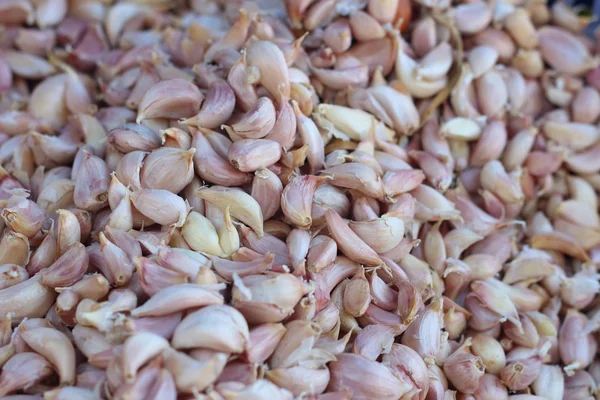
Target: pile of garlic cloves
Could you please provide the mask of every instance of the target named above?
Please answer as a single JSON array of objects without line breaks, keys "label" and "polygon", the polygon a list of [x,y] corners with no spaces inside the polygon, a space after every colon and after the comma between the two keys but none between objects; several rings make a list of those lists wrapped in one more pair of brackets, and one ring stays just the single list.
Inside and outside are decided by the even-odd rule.
[{"label": "pile of garlic cloves", "polygon": [[600,360],[597,355],[600,326],[600,221],[598,195],[600,184],[600,46],[581,33],[589,21],[560,1],[550,6],[538,0],[463,1],[417,0],[0,0],[0,395],[1,399],[162,400],[587,400],[600,398]]}]

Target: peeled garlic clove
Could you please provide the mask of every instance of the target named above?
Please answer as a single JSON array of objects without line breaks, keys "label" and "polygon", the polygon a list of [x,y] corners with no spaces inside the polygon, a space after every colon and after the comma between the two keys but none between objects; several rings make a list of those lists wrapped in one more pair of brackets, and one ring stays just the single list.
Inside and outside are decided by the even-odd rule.
[{"label": "peeled garlic clove", "polygon": [[236,188],[230,188],[219,186],[213,186],[209,188],[202,188],[195,194],[206,201],[213,203],[218,208],[223,209],[230,207],[231,216],[239,220],[253,229],[260,238],[263,234],[263,222],[262,211],[258,203],[249,195],[240,189]]},{"label": "peeled garlic clove", "polygon": [[446,137],[459,140],[469,141],[478,139],[482,131],[481,126],[471,119],[460,117],[455,117],[443,124],[440,129],[440,134]]},{"label": "peeled garlic clove", "polygon": [[409,55],[404,52],[402,40],[396,37],[396,41],[399,43],[396,58],[396,73],[402,83],[407,89],[411,95],[417,98],[425,98],[433,96],[440,91],[446,86],[447,80],[446,76],[431,81],[415,79],[417,72],[418,64]]},{"label": "peeled garlic clove", "polygon": [[471,71],[474,78],[479,78],[488,71],[495,65],[497,61],[499,56],[498,51],[494,47],[486,45],[482,45],[474,48],[469,52],[468,56],[468,60],[471,67]]},{"label": "peeled garlic clove", "polygon": [[146,119],[157,118],[166,118],[173,119],[186,118],[190,117],[198,112],[203,99],[203,95],[195,85],[181,78],[175,78],[162,81],[155,84],[146,92],[140,104],[136,120],[137,124]]},{"label": "peeled garlic clove", "polygon": [[316,115],[322,118],[315,120],[324,130],[329,131],[335,136],[338,131],[352,139],[357,141],[365,139],[369,134],[372,128],[373,122],[373,117],[369,114],[361,110],[347,107],[330,104],[321,104],[317,108]]},{"label": "peeled garlic clove", "polygon": [[483,31],[490,23],[492,19],[492,10],[486,3],[480,2],[467,4],[462,4],[454,8],[454,21],[458,30],[462,33],[473,34]]},{"label": "peeled garlic clove", "polygon": [[502,162],[508,171],[513,171],[522,165],[525,161],[533,146],[538,130],[534,128],[526,129],[519,132],[508,142],[507,146],[502,158]]},{"label": "peeled garlic clove", "polygon": [[476,87],[479,107],[484,115],[490,117],[503,115],[508,99],[508,90],[500,73],[493,69],[484,74],[476,80]]},{"label": "peeled garlic clove", "polygon": [[502,154],[507,142],[508,138],[507,132],[505,124],[499,121],[491,121],[484,129],[480,137],[474,147],[470,160],[470,164],[477,167],[483,166],[489,161],[499,159]]},{"label": "peeled garlic clove", "polygon": [[545,26],[537,30],[537,35],[539,39],[540,52],[545,61],[554,69],[558,71],[573,75],[580,75],[595,67],[597,63],[593,59],[585,45],[581,41],[568,31],[555,27]]},{"label": "peeled garlic clove", "polygon": [[204,216],[196,212],[192,211],[187,217],[185,224],[182,227],[182,234],[184,238],[193,250],[200,252],[204,252],[219,256],[223,256],[225,255],[219,243],[219,237],[217,231],[211,222]]},{"label": "peeled garlic clove", "polygon": [[314,99],[315,92],[313,87],[309,83],[301,82],[291,82],[291,100],[297,102],[302,113],[307,116],[312,114],[314,103],[315,97]]},{"label": "peeled garlic clove", "polygon": [[418,112],[411,97],[387,86],[383,85],[379,85],[369,89],[369,92],[381,105],[385,109],[391,120],[392,126],[396,132],[403,133],[409,135],[417,129],[419,125],[420,119]]},{"label": "peeled garlic clove", "polygon": [[452,89],[450,98],[452,106],[458,116],[461,116],[467,118],[475,118],[480,116],[475,97],[472,82],[473,84],[473,76],[469,64],[463,64],[458,81],[454,88]]},{"label": "peeled garlic clove", "polygon": [[370,13],[360,10],[349,15],[349,22],[353,38],[359,41],[366,41],[380,39],[385,36],[385,31],[376,18]]},{"label": "peeled garlic clove", "polygon": [[352,41],[352,33],[348,19],[344,18],[338,18],[338,19],[329,24],[325,29],[323,39],[326,45],[336,53],[342,53],[350,48]]},{"label": "peeled garlic clove", "polygon": [[224,215],[224,219],[223,226],[218,230],[219,240],[219,244],[225,254],[229,256],[234,253],[239,249],[240,245],[240,240],[238,232],[231,219],[229,208],[226,208]]},{"label": "peeled garlic clove", "polygon": [[538,46],[539,38],[539,31],[536,32],[536,29],[532,22],[530,15],[524,8],[519,8],[508,15],[504,20],[505,28],[520,48],[528,50],[533,49]]},{"label": "peeled garlic clove", "polygon": [[451,47],[448,43],[444,42],[434,48],[426,55],[423,58],[419,63],[415,70],[415,77],[422,80],[431,81],[445,77],[452,65],[453,60]]},{"label": "peeled garlic clove", "polygon": [[544,125],[543,131],[548,137],[558,143],[569,147],[576,151],[583,150],[596,142],[600,137],[600,131],[595,125],[570,122],[565,122],[547,121]]},{"label": "peeled garlic clove", "polygon": [[515,183],[504,169],[503,165],[498,160],[492,160],[483,166],[480,179],[482,187],[496,194],[503,202],[507,203],[516,202],[522,200],[524,196],[519,183]]},{"label": "peeled garlic clove", "polygon": [[106,278],[99,274],[92,275],[88,275],[68,289],[82,298],[88,298],[94,300],[99,300],[103,298],[108,294],[109,290],[109,283]]},{"label": "peeled garlic clove", "polygon": [[572,112],[574,121],[582,123],[592,123],[597,120],[600,115],[600,93],[595,89],[591,87],[582,87],[573,99],[571,105]]}]

